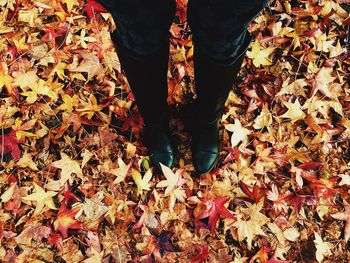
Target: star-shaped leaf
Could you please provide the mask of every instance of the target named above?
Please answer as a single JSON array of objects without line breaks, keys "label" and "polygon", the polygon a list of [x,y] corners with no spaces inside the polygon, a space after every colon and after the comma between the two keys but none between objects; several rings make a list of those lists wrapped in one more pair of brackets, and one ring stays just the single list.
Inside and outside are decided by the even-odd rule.
[{"label": "star-shaped leaf", "polygon": [[77,206],[69,210],[66,209],[66,207],[65,203],[62,203],[62,205],[59,211],[57,218],[54,222],[54,227],[55,231],[59,231],[62,235],[63,239],[68,237],[68,230],[71,229],[80,229],[82,226],[81,222],[80,222],[76,219],[75,218],[76,214],[80,211],[81,207],[82,206]]},{"label": "star-shaped leaf", "polygon": [[149,191],[150,189],[151,184],[149,183],[152,178],[152,168],[148,169],[145,174],[144,177],[142,177],[140,172],[137,170],[133,168],[132,171],[132,176],[137,187],[137,194],[140,195],[142,194],[143,190]]},{"label": "star-shaped leaf", "polygon": [[182,174],[184,173],[184,169],[180,169],[173,173],[171,169],[161,163],[160,163],[162,171],[166,179],[159,182],[156,186],[159,187],[166,187],[164,196],[170,196],[169,207],[170,212],[173,212],[173,210],[175,203],[176,199],[178,199],[182,202],[184,202],[185,196],[185,192],[183,188],[182,190],[182,185],[186,183],[188,181],[182,178]]},{"label": "star-shaped leaf", "polygon": [[279,117],[284,118],[290,118],[292,123],[296,122],[296,121],[304,119],[306,116],[306,115],[301,108],[301,106],[298,99],[296,99],[294,103],[288,102],[283,101],[283,103],[288,109],[288,111]]},{"label": "star-shaped leaf", "polygon": [[332,244],[329,242],[325,242],[323,241],[321,236],[320,236],[315,232],[314,231],[315,237],[314,243],[316,247],[316,258],[318,262],[322,262],[324,258],[324,256],[328,256],[331,255],[332,251]]},{"label": "star-shaped leaf", "polygon": [[230,198],[228,197],[217,197],[214,199],[208,199],[204,197],[200,197],[199,199],[204,203],[205,207],[197,217],[197,219],[202,219],[208,217],[209,217],[208,222],[208,224],[210,227],[213,234],[214,232],[218,218],[221,216],[225,218],[235,219],[235,218],[231,213],[224,205]]},{"label": "star-shaped leaf", "polygon": [[78,162],[79,161],[73,160],[69,157],[69,156],[62,152],[61,155],[61,160],[56,161],[52,163],[53,166],[57,168],[61,169],[61,175],[60,184],[62,185],[70,179],[72,174],[74,173],[80,177],[82,177],[83,176],[82,171]]},{"label": "star-shaped leaf", "polygon": [[344,234],[345,242],[349,242],[348,241],[350,237],[350,206],[348,202],[344,199],[343,201],[345,210],[346,211],[338,213],[331,215],[331,216],[336,219],[345,221],[345,227]]},{"label": "star-shaped leaf", "polygon": [[35,192],[27,196],[21,198],[24,200],[29,201],[35,201],[36,203],[36,208],[34,214],[34,215],[38,215],[41,212],[45,205],[49,207],[51,209],[57,209],[52,198],[53,197],[57,195],[57,192],[51,191],[45,192],[45,190],[41,187],[35,183],[34,182],[34,186]]},{"label": "star-shaped leaf", "polygon": [[257,40],[253,43],[252,49],[251,51],[247,51],[247,57],[253,59],[253,63],[256,67],[260,67],[261,65],[266,66],[270,65],[273,63],[267,58],[274,52],[275,48],[271,47],[267,48],[262,48]]},{"label": "star-shaped leaf", "polygon": [[231,146],[232,148],[239,144],[241,142],[245,145],[247,144],[248,140],[248,135],[252,134],[251,133],[251,131],[243,127],[242,126],[241,122],[237,119],[236,118],[234,124],[229,124],[225,125],[225,129],[226,129],[231,132],[233,132],[231,136]]}]

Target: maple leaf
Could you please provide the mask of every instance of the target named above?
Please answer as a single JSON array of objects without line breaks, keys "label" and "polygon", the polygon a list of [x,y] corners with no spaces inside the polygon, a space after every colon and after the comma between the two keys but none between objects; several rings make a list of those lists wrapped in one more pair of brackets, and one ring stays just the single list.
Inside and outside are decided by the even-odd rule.
[{"label": "maple leaf", "polygon": [[250,190],[248,185],[246,184],[242,181],[240,181],[239,185],[241,189],[248,197],[250,199],[256,203],[259,202],[262,197],[264,197],[265,194],[263,190],[259,188],[257,184],[255,183],[253,187],[253,191]]},{"label": "maple leaf", "polygon": [[332,76],[333,69],[329,67],[322,67],[318,72],[316,75],[315,80],[315,87],[313,90],[312,96],[319,90],[322,94],[330,98],[335,98],[334,94],[329,90],[330,85],[336,78]]},{"label": "maple leaf", "polygon": [[256,67],[260,67],[261,65],[266,66],[272,65],[272,62],[267,58],[274,52],[275,48],[271,47],[267,48],[262,48],[260,45],[258,40],[257,40],[253,43],[252,48],[252,50],[251,51],[247,51],[247,57],[253,59],[253,63]]},{"label": "maple leaf", "polygon": [[247,208],[242,209],[243,213],[249,216],[249,220],[242,220],[242,214],[238,214],[237,221],[232,225],[237,228],[238,240],[241,241],[247,238],[248,249],[251,250],[251,247],[254,236],[259,235],[267,236],[262,230],[261,227],[270,221],[264,214],[260,213],[264,203],[264,199],[261,199],[258,204],[251,205],[250,203],[246,202]]},{"label": "maple leaf", "polygon": [[252,134],[251,133],[251,131],[243,127],[242,126],[241,122],[237,119],[236,118],[234,124],[229,124],[225,125],[225,129],[226,129],[229,131],[233,132],[231,136],[231,146],[232,148],[239,144],[239,142],[242,142],[245,146],[248,142],[248,135]]},{"label": "maple leaf", "polygon": [[62,235],[63,239],[68,237],[68,230],[71,229],[81,229],[83,224],[74,218],[81,209],[81,205],[77,206],[69,210],[66,209],[66,207],[65,203],[62,203],[57,218],[54,222],[54,227],[55,231],[59,231]]},{"label": "maple leaf", "polygon": [[82,29],[80,34],[80,38],[77,44],[80,44],[85,50],[87,47],[86,41],[87,42],[95,42],[97,41],[96,38],[88,36],[86,36],[86,32],[85,29]]},{"label": "maple leaf", "polygon": [[62,110],[69,112],[71,112],[77,105],[78,107],[79,101],[79,96],[75,94],[72,97],[64,93],[60,95],[64,103],[57,107],[56,109],[57,111]]},{"label": "maple leaf", "polygon": [[338,176],[342,178],[340,182],[339,181],[339,186],[346,185],[350,185],[350,175],[348,174],[339,174]]},{"label": "maple leaf", "polygon": [[231,213],[224,205],[230,198],[228,197],[217,197],[214,199],[208,199],[204,197],[200,197],[199,199],[204,203],[205,207],[196,217],[198,219],[202,219],[208,217],[208,224],[211,228],[211,232],[214,233],[217,221],[221,215],[223,218],[235,219],[235,218]]},{"label": "maple leaf", "polygon": [[206,243],[202,245],[200,244],[194,244],[194,247],[198,250],[195,256],[191,259],[191,263],[197,262],[202,263],[206,262],[205,261],[209,256],[209,252],[208,243]]},{"label": "maple leaf", "polygon": [[95,18],[96,13],[104,13],[104,12],[108,13],[108,12],[100,3],[95,0],[87,0],[87,2],[83,9],[83,10],[88,16],[90,20],[96,19]]},{"label": "maple leaf", "polygon": [[72,160],[69,156],[62,152],[61,155],[61,159],[52,163],[52,167],[53,166],[62,170],[61,171],[60,185],[64,185],[70,178],[71,180],[71,176],[73,173],[79,176],[79,177],[83,177],[82,171],[79,164],[77,160]]},{"label": "maple leaf", "polygon": [[348,202],[344,199],[343,201],[345,210],[346,211],[330,215],[334,218],[338,220],[342,220],[345,221],[345,225],[344,236],[345,242],[347,243],[350,237],[350,206]]},{"label": "maple leaf", "polygon": [[287,206],[286,199],[287,199],[291,196],[291,192],[287,191],[281,194],[279,194],[277,185],[275,184],[273,184],[270,191],[267,192],[266,196],[269,200],[273,201],[273,207],[276,212],[282,212],[287,213],[288,211],[288,204]]},{"label": "maple leaf", "polygon": [[317,232],[314,232],[315,236],[314,245],[315,243],[316,249],[316,258],[318,262],[322,262],[324,258],[324,256],[330,256],[332,253],[332,244],[329,242],[324,242],[321,237],[322,236],[319,236]]},{"label": "maple leaf", "polygon": [[33,170],[36,171],[38,170],[37,166],[33,161],[31,156],[26,150],[23,155],[19,161],[17,163],[18,166],[23,168],[28,167]]},{"label": "maple leaf", "polygon": [[171,242],[171,238],[173,235],[173,233],[168,231],[162,230],[162,231],[158,237],[157,238],[158,241],[160,254],[163,255],[165,251],[166,252],[180,252],[181,250]]},{"label": "maple leaf", "polygon": [[49,97],[54,101],[58,100],[57,99],[57,95],[47,84],[44,80],[40,79],[39,81],[28,85],[31,90],[27,90],[21,93],[22,95],[27,97],[26,100],[29,104],[32,104],[37,101],[38,97],[38,95],[45,95]]},{"label": "maple leaf", "polygon": [[0,149],[3,149],[4,152],[8,152],[11,153],[12,157],[17,160],[19,160],[20,156],[20,152],[21,153],[18,145],[20,141],[17,139],[16,132],[13,130],[12,129],[9,133],[4,135],[5,134],[0,135]]},{"label": "maple leaf", "polygon": [[120,156],[117,161],[119,167],[114,169],[111,169],[109,172],[112,174],[117,176],[117,178],[112,182],[116,184],[117,184],[124,181],[127,175],[128,174],[133,162],[131,161],[127,164],[126,165]]},{"label": "maple leaf", "polygon": [[8,94],[12,94],[12,87],[13,79],[9,74],[3,73],[1,71],[0,76],[0,94],[4,85],[6,89]]},{"label": "maple leaf", "polygon": [[156,186],[157,187],[166,187],[165,192],[165,197],[170,196],[169,207],[170,212],[173,212],[174,204],[175,206],[176,199],[178,199],[182,202],[184,202],[185,196],[185,191],[180,187],[187,182],[187,180],[182,178],[182,174],[184,173],[184,169],[180,169],[173,173],[171,169],[161,163],[160,163],[162,171],[166,179],[159,182]]},{"label": "maple leaf", "polygon": [[58,30],[58,32],[55,27],[51,26],[47,26],[49,27],[43,29],[43,31],[46,33],[42,36],[41,40],[47,42],[51,42],[53,43],[53,47],[56,48],[56,38],[61,36],[63,35],[62,31]]},{"label": "maple leaf", "polygon": [[13,183],[9,188],[5,190],[5,191],[0,197],[1,202],[4,202],[5,203],[11,199],[14,193],[16,186],[18,189],[17,183]]},{"label": "maple leaf", "polygon": [[135,184],[136,182],[137,190],[137,194],[140,195],[142,194],[143,190],[149,191],[150,189],[151,184],[149,183],[152,178],[152,168],[149,168],[146,172],[144,176],[145,177],[142,177],[140,172],[137,170],[133,168],[132,171],[132,179],[133,177]]},{"label": "maple leaf", "polygon": [[306,114],[302,111],[301,106],[298,99],[296,99],[294,103],[283,101],[283,103],[288,109],[288,111],[279,117],[284,118],[290,118],[292,123],[296,122],[296,121],[304,119],[306,116]]},{"label": "maple leaf", "polygon": [[279,97],[285,94],[292,94],[298,96],[306,97],[306,94],[304,89],[308,84],[305,78],[303,78],[297,79],[292,82],[289,84],[288,84],[290,79],[288,78],[287,80],[283,82],[282,87],[282,89],[274,96]]},{"label": "maple leaf", "polygon": [[64,250],[63,249],[63,243],[62,236],[58,233],[53,233],[51,234],[50,234],[48,238],[48,244],[49,242],[50,246],[54,246],[55,245],[58,249],[60,251]]},{"label": "maple leaf", "polygon": [[34,187],[35,193],[33,193],[27,196],[23,197],[22,196],[22,200],[29,201],[35,201],[36,203],[36,208],[34,214],[34,215],[38,215],[41,212],[45,205],[49,207],[51,209],[57,209],[52,198],[53,197],[57,195],[57,192],[51,191],[45,192],[45,190],[35,183],[34,182]]},{"label": "maple leaf", "polygon": [[265,127],[269,127],[272,123],[272,116],[268,108],[268,104],[266,103],[265,103],[261,112],[257,118],[255,119],[253,127],[255,129],[262,129]]},{"label": "maple leaf", "polygon": [[73,8],[74,5],[79,5],[79,2],[76,0],[65,0],[64,3],[66,4],[68,12],[71,12]]},{"label": "maple leaf", "polygon": [[17,236],[15,238],[18,244],[30,244],[32,239],[33,239],[37,242],[42,242],[40,241],[44,238],[48,238],[51,232],[51,230],[49,227],[41,225],[40,223],[35,223],[31,224],[28,224],[26,228]]},{"label": "maple leaf", "polygon": [[[82,53],[83,60],[78,66],[73,65],[67,68],[72,72],[84,72],[88,73],[88,80],[90,80],[101,71],[102,67],[99,59],[96,55],[89,53],[86,52]],[[92,94],[89,96],[91,97],[94,95]]]}]

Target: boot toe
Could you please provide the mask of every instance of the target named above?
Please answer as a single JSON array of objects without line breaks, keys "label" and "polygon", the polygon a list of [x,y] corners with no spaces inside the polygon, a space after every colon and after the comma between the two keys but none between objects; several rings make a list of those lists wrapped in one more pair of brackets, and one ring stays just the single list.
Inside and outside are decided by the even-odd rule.
[{"label": "boot toe", "polygon": [[150,156],[151,161],[153,165],[154,166],[160,171],[162,171],[160,164],[161,163],[166,166],[172,169],[174,165],[174,156],[172,152],[161,153],[157,152],[158,153],[151,153]]},{"label": "boot toe", "polygon": [[196,175],[204,174],[210,172],[214,167],[218,156],[218,152],[210,152],[202,151],[198,151],[194,153],[193,159],[193,163],[196,171]]}]

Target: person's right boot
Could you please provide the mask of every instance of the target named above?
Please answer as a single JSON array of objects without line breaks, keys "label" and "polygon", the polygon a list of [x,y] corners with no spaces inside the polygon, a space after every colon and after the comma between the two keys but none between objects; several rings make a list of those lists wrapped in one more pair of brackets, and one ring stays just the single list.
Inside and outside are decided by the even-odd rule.
[{"label": "person's right boot", "polygon": [[194,53],[195,85],[196,83],[197,100],[194,104],[193,111],[195,122],[195,126],[192,132],[192,141],[191,145],[193,162],[196,172],[193,176],[198,176],[210,172],[215,166],[219,156],[220,149],[219,124],[224,111],[225,103],[232,88],[235,79],[240,70],[244,57],[246,51],[249,45],[251,38],[249,34],[245,34],[239,49],[236,53],[234,60],[227,65],[223,65],[212,61],[199,47],[195,48]]},{"label": "person's right boot", "polygon": [[125,73],[140,113],[144,120],[144,127],[141,134],[142,143],[147,147],[149,156],[153,165],[161,171],[160,163],[168,167],[172,168],[174,164],[174,160],[173,145],[169,128],[169,110],[167,102],[168,93],[167,76],[169,53],[169,41],[167,40],[156,54],[148,58],[140,60],[133,55],[124,47],[114,42],[121,66]]}]

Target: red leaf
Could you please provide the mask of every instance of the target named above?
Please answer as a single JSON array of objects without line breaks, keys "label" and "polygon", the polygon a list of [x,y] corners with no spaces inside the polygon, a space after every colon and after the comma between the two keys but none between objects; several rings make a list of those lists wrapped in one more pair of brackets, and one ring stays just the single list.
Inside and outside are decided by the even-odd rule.
[{"label": "red leaf", "polygon": [[192,263],[195,262],[203,263],[209,256],[209,252],[208,245],[206,242],[204,245],[196,244],[194,244],[195,248],[198,250],[195,257],[193,257],[191,261]]},{"label": "red leaf", "polygon": [[20,157],[20,153],[21,153],[18,145],[19,143],[19,141],[16,136],[16,132],[13,130],[11,130],[11,132],[7,134],[3,135],[0,136],[0,152],[3,148],[5,153],[7,152],[11,153],[12,157],[16,159],[17,161]]},{"label": "red leaf", "polygon": [[290,261],[286,260],[281,260],[277,259],[277,257],[275,253],[274,253],[272,257],[269,259],[267,263],[290,263]]},{"label": "red leaf", "polygon": [[53,47],[56,47],[56,38],[62,36],[63,34],[62,32],[58,31],[55,30],[57,29],[51,26],[47,26],[49,27],[43,29],[45,33],[41,39],[43,41],[47,42],[51,42],[53,43]]},{"label": "red leaf", "polygon": [[173,233],[169,232],[163,230],[159,236],[158,237],[158,242],[159,246],[160,254],[163,255],[165,251],[170,252],[179,252],[181,251],[179,248],[172,244],[171,239]]},{"label": "red leaf", "polygon": [[108,12],[100,3],[95,0],[87,0],[87,2],[83,9],[84,12],[86,13],[90,20],[94,19],[96,13],[101,13]]},{"label": "red leaf", "polygon": [[63,245],[62,236],[58,233],[52,233],[48,238],[48,242],[50,246],[51,246],[55,245],[61,252],[63,249]]},{"label": "red leaf", "polygon": [[79,212],[81,206],[77,206],[69,210],[66,210],[66,206],[63,202],[57,218],[54,222],[54,227],[55,231],[57,231],[61,232],[63,238],[67,238],[68,236],[68,230],[71,229],[80,229],[83,227],[82,226],[81,222],[80,222],[74,218],[77,213]]},{"label": "red leaf", "polygon": [[316,170],[320,168],[321,166],[322,168],[322,163],[318,162],[308,162],[310,163],[306,163],[298,166],[298,168],[305,170]]},{"label": "red leaf", "polygon": [[198,219],[202,219],[208,217],[209,217],[208,224],[210,227],[213,234],[217,221],[220,215],[223,217],[228,218],[235,219],[235,218],[224,206],[224,205],[229,199],[229,197],[218,197],[213,200],[212,199],[208,200],[208,199],[204,197],[200,197],[199,199],[205,204],[205,209],[198,215]]},{"label": "red leaf", "polygon": [[255,184],[254,183],[253,190],[253,191],[250,190],[248,185],[241,181],[240,183],[240,187],[241,189],[248,197],[250,199],[256,203],[258,203],[260,199],[264,196],[264,192]]}]

